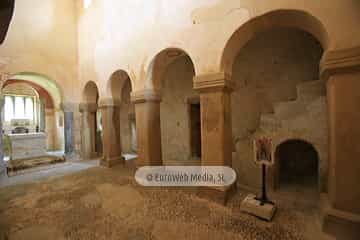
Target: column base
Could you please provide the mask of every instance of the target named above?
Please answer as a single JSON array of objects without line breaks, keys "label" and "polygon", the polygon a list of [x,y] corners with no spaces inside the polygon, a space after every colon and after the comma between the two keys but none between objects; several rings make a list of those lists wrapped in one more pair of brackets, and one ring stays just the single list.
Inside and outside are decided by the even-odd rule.
[{"label": "column base", "polygon": [[82,160],[82,159],[79,153],[74,151],[74,152],[69,153],[65,153],[65,157],[66,161],[77,161]]},{"label": "column base", "polygon": [[125,158],[121,156],[118,157],[108,158],[107,159],[103,158],[100,160],[100,166],[107,167],[107,168],[111,168],[115,166],[120,164],[124,164],[125,162]]},{"label": "column base", "polygon": [[204,198],[208,200],[213,201],[222,205],[226,205],[226,204],[231,197],[232,196],[236,193],[237,187],[236,188],[236,183],[235,181],[232,185],[224,187],[200,187],[197,194],[200,198]]},{"label": "column base", "polygon": [[323,230],[324,232],[333,236],[340,240],[355,240],[359,239],[360,233],[360,215],[353,213],[340,210],[335,208],[331,206],[330,202],[328,200],[327,196],[323,196],[322,202],[323,206]]}]

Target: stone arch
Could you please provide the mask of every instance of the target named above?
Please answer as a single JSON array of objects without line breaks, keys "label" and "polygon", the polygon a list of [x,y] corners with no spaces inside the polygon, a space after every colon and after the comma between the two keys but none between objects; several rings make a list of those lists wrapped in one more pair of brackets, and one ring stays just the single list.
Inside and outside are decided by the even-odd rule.
[{"label": "stone arch", "polygon": [[4,82],[4,86],[5,86],[10,82],[17,81],[21,81],[45,90],[51,97],[53,102],[54,107],[57,109],[62,109],[63,107],[62,106],[64,99],[63,91],[59,84],[55,81],[49,77],[45,75],[40,73],[28,72],[20,72],[9,76],[9,78]]},{"label": "stone arch", "polygon": [[98,112],[98,108],[99,92],[97,85],[94,81],[88,81],[85,85],[83,89],[82,96],[83,101],[80,105],[81,119],[81,154],[83,158],[92,158],[97,157],[102,154],[102,127],[102,118],[100,112]]},{"label": "stone arch", "polygon": [[196,70],[193,59],[191,57],[187,52],[182,49],[178,48],[170,47],[162,50],[153,57],[149,65],[146,73],[145,82],[145,89],[149,89],[160,90],[162,89],[162,79],[167,67],[168,66],[174,61],[180,57],[187,56],[189,57],[191,61],[196,75]]},{"label": "stone arch", "polygon": [[62,89],[60,87],[56,82],[44,74],[32,72],[19,72],[9,76],[3,84],[2,89],[10,85],[19,83],[24,84],[32,88],[37,92],[39,99],[34,104],[36,107],[38,116],[35,116],[36,128],[47,133],[47,150],[64,150],[65,145],[64,126],[63,97]]},{"label": "stone arch", "polygon": [[323,49],[326,50],[329,45],[329,39],[328,34],[323,24],[315,17],[305,11],[284,9],[285,10],[275,10],[254,18],[244,24],[235,31],[227,42],[223,50],[220,62],[220,70],[231,75],[234,61],[242,47],[258,33],[271,28],[296,28],[309,33],[315,37],[321,44]]},{"label": "stone arch", "polygon": [[85,84],[82,95],[83,101],[85,103],[97,104],[97,103],[99,96],[99,91],[97,85],[94,81],[89,81]]},{"label": "stone arch", "polygon": [[106,95],[115,101],[121,102],[123,93],[123,90],[126,84],[130,83],[131,89],[133,85],[130,77],[126,71],[122,70],[116,70],[110,77],[106,86]]},{"label": "stone arch", "polygon": [[[287,138],[279,142],[274,148],[275,167],[273,172],[274,190],[279,189],[284,180],[282,177],[288,178],[290,176],[286,174],[292,174],[292,179],[284,179],[287,180],[293,181],[294,176],[298,178],[302,177],[298,183],[305,180],[314,182],[309,183],[316,187],[317,190],[320,191],[320,164],[321,159],[320,152],[316,145],[307,140],[300,138]],[[298,177],[296,170],[292,169],[285,170],[284,163],[281,162],[285,160],[280,158],[286,158],[289,153],[289,148],[293,158],[290,160],[298,162],[300,160],[304,161],[296,165],[300,167],[299,172],[306,170],[300,168],[307,168],[305,173]],[[293,149],[301,149],[301,157],[306,157],[309,159],[299,159],[299,152]],[[289,162],[288,167],[290,164],[290,168],[294,168],[294,162]],[[301,182],[306,185],[310,182]],[[300,165],[304,164],[303,166]]]},{"label": "stone arch", "polygon": [[45,100],[44,105],[45,103],[46,108],[54,108],[55,106],[54,100],[50,93],[45,89],[41,86],[36,83],[24,80],[17,80],[9,79],[11,80],[7,80],[3,86],[3,88],[4,90],[7,86],[15,84],[22,84],[26,85],[32,89],[36,93],[39,98],[43,98]]}]

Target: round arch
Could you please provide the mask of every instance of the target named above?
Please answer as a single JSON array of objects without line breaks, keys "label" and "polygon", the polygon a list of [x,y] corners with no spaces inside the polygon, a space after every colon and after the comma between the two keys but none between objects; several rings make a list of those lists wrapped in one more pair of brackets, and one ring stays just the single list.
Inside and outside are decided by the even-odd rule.
[{"label": "round arch", "polygon": [[194,62],[190,55],[185,51],[183,49],[170,47],[164,49],[155,55],[152,59],[149,65],[146,73],[145,82],[145,89],[149,89],[160,90],[162,89],[162,79],[165,72],[168,66],[174,61],[180,57],[187,56],[191,60],[192,64],[195,74],[196,76],[196,70]]},{"label": "round arch", "polygon": [[40,89],[42,89],[49,94],[53,102],[54,107],[57,109],[61,109],[64,97],[63,96],[63,92],[60,86],[53,80],[45,75],[41,74],[42,73],[25,72],[21,72],[12,75],[6,80],[3,86],[5,86],[10,82],[17,81],[21,81],[29,84],[33,86],[37,86]]},{"label": "round arch", "polygon": [[234,61],[242,47],[258,33],[273,28],[296,28],[309,33],[315,37],[320,43],[325,52],[329,45],[329,39],[328,34],[323,24],[315,17],[305,11],[295,10],[275,10],[254,18],[250,20],[238,28],[232,35],[224,47],[220,62],[220,70],[228,74],[231,74]]},{"label": "round arch", "polygon": [[120,102],[122,100],[123,90],[126,84],[130,83],[131,89],[133,86],[131,79],[129,75],[126,71],[122,70],[116,70],[110,77],[110,78],[107,83],[106,88],[106,96],[111,97],[114,101],[118,101]]},{"label": "round arch", "polygon": [[83,89],[82,96],[84,103],[97,103],[99,97],[99,93],[98,88],[95,82],[93,81],[88,81],[85,85]]},{"label": "round arch", "polygon": [[4,89],[9,86],[16,84],[22,84],[27,86],[32,89],[36,93],[38,97],[44,99],[46,108],[54,108],[55,106],[54,100],[52,95],[45,89],[39,85],[33,82],[28,81],[24,80],[15,80],[9,79],[11,80],[7,80],[3,86],[3,90]]},{"label": "round arch", "polygon": [[315,146],[315,145],[306,140],[294,138],[290,139],[287,139],[281,142],[276,146],[275,151],[275,165],[276,169],[275,180],[275,185],[278,189],[280,185],[285,183],[296,184],[300,184],[304,186],[314,186],[319,189],[320,181],[320,157],[319,152]]}]

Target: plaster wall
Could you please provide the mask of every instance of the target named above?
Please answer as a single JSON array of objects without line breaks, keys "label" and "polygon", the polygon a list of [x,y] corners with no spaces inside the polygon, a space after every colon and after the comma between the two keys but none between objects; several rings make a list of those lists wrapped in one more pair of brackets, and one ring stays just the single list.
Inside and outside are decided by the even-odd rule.
[{"label": "plaster wall", "polygon": [[313,16],[321,22],[329,37],[328,49],[336,49],[354,46],[360,43],[360,33],[347,30],[355,29],[360,19],[358,12],[359,2],[350,0],[333,0],[330,5],[327,0],[311,1],[306,2],[278,0],[264,2],[260,0],[211,0],[185,1],[181,0],[165,1],[142,1],[138,0],[110,1],[93,0],[89,8],[85,9],[78,3],[79,25],[79,70],[81,85],[90,79],[99,83],[100,95],[104,95],[106,83],[112,73],[120,68],[129,73],[134,91],[141,90],[146,85],[151,88],[151,83],[145,83],[146,75],[153,57],[162,50],[169,47],[179,47],[189,54],[194,63],[197,75],[222,71],[221,58],[223,50],[227,42],[234,32],[248,20],[278,9],[287,9],[303,11]]},{"label": "plaster wall", "polygon": [[0,47],[0,72],[12,75],[21,72],[29,72],[41,74],[46,76],[60,85],[64,90],[66,101],[73,102],[79,102],[77,90],[78,86],[77,67],[78,63],[77,52],[77,21],[76,6],[74,0],[17,0],[15,4],[14,16],[10,25],[7,37],[4,42]]}]

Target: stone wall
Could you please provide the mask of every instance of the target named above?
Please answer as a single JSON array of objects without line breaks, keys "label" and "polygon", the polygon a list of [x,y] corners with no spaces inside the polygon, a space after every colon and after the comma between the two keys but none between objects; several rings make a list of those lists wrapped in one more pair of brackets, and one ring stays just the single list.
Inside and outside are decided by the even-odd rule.
[{"label": "stone wall", "polygon": [[161,134],[163,163],[188,163],[191,159],[190,134],[190,120],[188,99],[199,95],[193,90],[193,82],[194,70],[190,58],[186,57],[180,57],[168,66],[167,70],[163,79],[162,100],[160,107],[161,123]]}]

